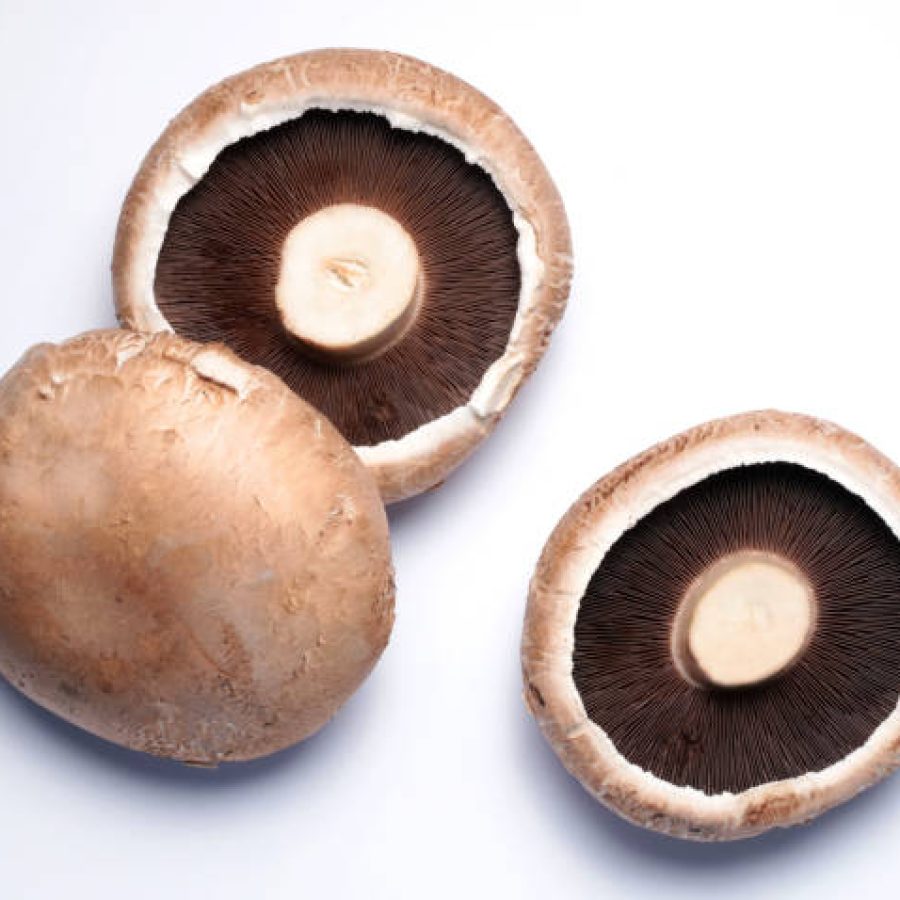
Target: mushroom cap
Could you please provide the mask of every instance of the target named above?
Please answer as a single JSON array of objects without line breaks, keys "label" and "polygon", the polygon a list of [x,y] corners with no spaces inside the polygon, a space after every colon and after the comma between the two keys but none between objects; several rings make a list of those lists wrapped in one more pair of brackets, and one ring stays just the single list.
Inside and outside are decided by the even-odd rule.
[{"label": "mushroom cap", "polygon": [[376,485],[351,448],[328,422],[267,371],[246,364],[220,346],[194,344],[170,334],[152,336],[123,331],[97,331],[60,344],[35,346],[0,382],[0,673],[35,702],[100,737],[139,751],[205,765],[264,756],[302,740],[323,726],[370,672],[387,643],[393,620],[394,587],[386,518]]},{"label": "mushroom cap", "polygon": [[862,746],[835,764],[799,777],[770,782],[736,793],[708,794],[693,787],[676,785],[640,768],[621,755],[606,732],[589,718],[573,677],[574,626],[587,584],[614,543],[639,520],[668,499],[713,474],[738,466],[772,462],[796,463],[824,475],[856,494],[900,537],[900,470],[887,458],[854,434],[814,417],[763,410],[713,421],[679,434],[623,464],[588,489],[561,519],[544,549],[531,583],[522,643],[522,661],[526,703],[544,735],[571,774],[596,798],[631,822],[678,837],[700,840],[724,840],[748,837],[775,827],[802,823],[844,801],[889,773],[900,763],[900,708],[896,707]]},{"label": "mushroom cap", "polygon": [[226,79],[203,93],[174,118],[144,159],[126,198],[118,226],[113,261],[113,279],[119,319],[127,327],[150,332],[171,330],[154,297],[154,275],[167,226],[176,204],[204,175],[219,153],[234,142],[295,118],[312,109],[368,111],[385,115],[394,127],[424,132],[444,139],[489,173],[508,203],[520,235],[518,254],[523,275],[518,310],[504,354],[491,365],[468,402],[396,439],[357,449],[373,472],[386,502],[404,499],[440,484],[490,433],[527,377],[535,368],[564,309],[572,273],[572,252],[568,225],[561,198],[538,155],[510,118],[493,102],[459,78],[416,59],[385,51],[330,49],[304,53],[263,64]]}]

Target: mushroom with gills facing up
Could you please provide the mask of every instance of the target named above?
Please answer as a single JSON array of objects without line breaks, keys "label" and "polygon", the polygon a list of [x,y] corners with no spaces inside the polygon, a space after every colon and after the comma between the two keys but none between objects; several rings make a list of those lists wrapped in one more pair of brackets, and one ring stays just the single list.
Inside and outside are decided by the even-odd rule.
[{"label": "mushroom with gills facing up", "polygon": [[488,435],[542,355],[567,299],[571,270],[570,234],[560,197],[537,154],[509,117],[473,87],[423,62],[393,53],[357,50],[322,50],[277,60],[227,79],[204,93],[174,119],[147,156],[126,198],[118,229],[113,266],[117,307],[123,325],[143,331],[173,330],[196,341],[220,341],[246,360],[268,368],[331,419],[374,472],[386,502],[406,498],[440,483]]},{"label": "mushroom with gills facing up", "polygon": [[194,344],[170,333],[152,336],[123,331],[103,331],[32,349],[0,382],[0,674],[35,702],[100,737],[139,751],[201,765],[249,759],[273,753],[307,737],[326,723],[372,669],[386,645],[393,621],[394,586],[386,517],[375,482],[347,443],[321,414],[297,397],[266,370],[247,364],[222,347]]},{"label": "mushroom with gills facing up", "polygon": [[586,492],[564,517],[546,545],[531,585],[522,648],[526,701],[544,733],[568,769],[600,800],[633,822],[680,837],[710,840],[734,839],[805,821],[844,801],[894,768],[900,755],[900,470],[861,439],[831,424],[799,415],[761,411],[712,422],[673,438],[616,469]]}]

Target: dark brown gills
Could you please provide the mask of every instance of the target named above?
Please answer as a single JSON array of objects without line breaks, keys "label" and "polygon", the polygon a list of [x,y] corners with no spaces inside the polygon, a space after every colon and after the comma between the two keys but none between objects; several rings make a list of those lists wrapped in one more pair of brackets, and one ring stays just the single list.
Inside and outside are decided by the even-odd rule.
[{"label": "dark brown gills", "polygon": [[[352,443],[365,446],[400,437],[466,403],[491,364],[503,354],[517,310],[521,276],[516,253],[518,237],[509,207],[486,171],[466,161],[462,153],[436,137],[391,127],[384,117],[369,113],[312,111],[299,118],[228,146],[217,158],[204,178],[180,200],[172,216],[157,265],[155,291],[160,310],[177,332],[196,341],[221,341],[248,361],[268,367],[299,394],[326,414]],[[397,219],[415,240],[423,267],[424,299],[418,319],[402,340],[372,360],[350,364],[314,359],[284,328],[274,302],[282,245],[290,230],[302,219],[323,208],[340,202],[374,206]]]},{"label": "dark brown gills", "polygon": [[[827,477],[795,464],[775,463],[738,467],[709,477],[656,507],[614,543],[591,579],[580,607],[575,628],[574,679],[590,718],[606,732],[624,758],[672,784],[693,786],[710,794],[742,791],[758,785],[817,771],[841,760],[864,742],[896,706],[900,692],[900,543],[883,521],[861,499]],[[811,642],[799,662],[776,679],[745,689],[721,690],[693,687],[674,669],[669,638],[677,605],[692,580],[720,557],[743,549],[767,550],[793,561],[811,580],[819,615]]]}]

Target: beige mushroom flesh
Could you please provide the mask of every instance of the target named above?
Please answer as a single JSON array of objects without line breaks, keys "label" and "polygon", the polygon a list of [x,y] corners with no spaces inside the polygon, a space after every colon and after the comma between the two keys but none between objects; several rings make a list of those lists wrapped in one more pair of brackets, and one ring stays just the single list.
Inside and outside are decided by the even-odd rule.
[{"label": "beige mushroom flesh", "polygon": [[862,440],[832,424],[804,416],[769,411],[742,415],[702,425],[655,447],[612,472],[584,494],[557,526],[545,549],[532,582],[522,646],[526,700],[541,729],[567,768],[595,797],[632,822],[676,836],[700,840],[729,840],[807,821],[880,779],[897,765],[900,736],[900,469]]},{"label": "beige mushroom flesh", "polygon": [[124,326],[146,332],[173,330],[190,340],[222,342],[245,360],[268,368],[331,420],[372,469],[386,501],[403,499],[439,484],[489,434],[542,355],[567,300],[571,269],[570,233],[561,200],[540,158],[507,114],[470,85],[419,60],[381,51],[323,50],[281,59],[237,75],[207,90],[173,120],[146,157],[125,200],[118,229],[113,266],[117,308]]},{"label": "beige mushroom flesh", "polygon": [[0,673],[32,700],[93,734],[132,749],[191,763],[212,764],[263,757],[304,739],[323,726],[366,677],[384,649],[392,627],[394,591],[386,518],[376,484],[350,447],[326,419],[263,369],[249,365],[220,346],[195,344],[175,336],[104,330],[61,344],[36,346],[0,382]]}]

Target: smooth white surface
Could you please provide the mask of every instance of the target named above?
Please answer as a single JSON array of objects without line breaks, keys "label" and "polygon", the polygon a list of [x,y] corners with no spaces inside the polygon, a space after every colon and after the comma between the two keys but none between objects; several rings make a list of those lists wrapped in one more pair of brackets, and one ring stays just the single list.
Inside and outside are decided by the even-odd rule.
[{"label": "smooth white surface", "polygon": [[7,367],[31,343],[113,323],[108,267],[118,206],[141,156],[170,116],[205,85],[227,74],[276,55],[324,45],[381,46],[420,55],[470,80],[506,107],[538,147],[566,198],[576,242],[577,278],[570,309],[541,368],[490,442],[441,489],[391,512],[400,590],[397,628],[385,658],[370,681],[319,737],[272,760],[217,772],[195,771],[121,752],[53,720],[6,688],[0,689],[0,897],[7,898],[344,898],[836,897],[882,895],[900,874],[900,777],[805,828],[723,847],[683,844],[634,829],[596,805],[563,771],[527,716],[519,697],[518,642],[528,578],[549,530],[581,489],[626,457],[671,433],[716,415],[769,405],[832,417],[900,459],[900,428],[894,407],[900,262],[900,5],[892,2],[655,2],[578,3],[266,2],[41,3],[0,0],[0,265],[4,274],[0,363]]}]

